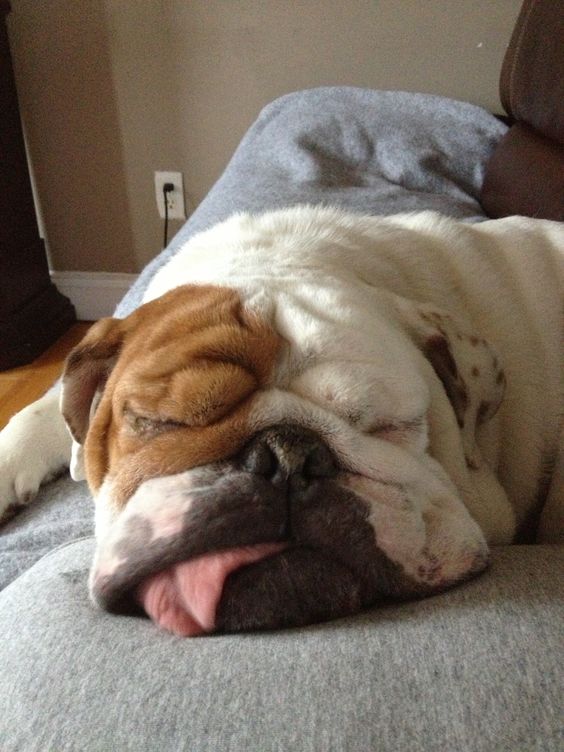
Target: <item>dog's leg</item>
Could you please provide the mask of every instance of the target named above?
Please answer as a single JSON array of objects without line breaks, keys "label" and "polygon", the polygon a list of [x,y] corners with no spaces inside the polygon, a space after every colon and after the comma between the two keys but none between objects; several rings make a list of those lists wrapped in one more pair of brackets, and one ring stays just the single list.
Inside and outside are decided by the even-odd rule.
[{"label": "dog's leg", "polygon": [[16,507],[28,504],[36,495],[40,485],[50,480],[69,465],[71,453],[71,438],[59,409],[59,389],[57,386],[41,398],[15,415],[0,433],[0,522]]}]

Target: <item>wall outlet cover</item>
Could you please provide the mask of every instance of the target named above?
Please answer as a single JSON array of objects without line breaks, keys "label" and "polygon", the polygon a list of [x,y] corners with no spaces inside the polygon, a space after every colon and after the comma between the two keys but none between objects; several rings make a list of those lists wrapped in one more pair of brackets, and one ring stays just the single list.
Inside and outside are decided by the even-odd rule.
[{"label": "wall outlet cover", "polygon": [[172,183],[175,189],[167,194],[168,208],[168,219],[186,219],[183,183],[183,177],[181,172],[167,171],[156,171],[154,175],[155,187],[155,193],[159,215],[163,220],[165,216],[165,211],[163,189],[164,183]]}]

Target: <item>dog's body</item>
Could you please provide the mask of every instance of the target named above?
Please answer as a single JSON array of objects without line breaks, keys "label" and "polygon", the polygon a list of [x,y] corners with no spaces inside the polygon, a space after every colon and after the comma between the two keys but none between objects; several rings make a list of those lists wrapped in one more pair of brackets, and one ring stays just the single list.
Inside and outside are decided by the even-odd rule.
[{"label": "dog's body", "polygon": [[[508,543],[538,527],[539,538],[552,541],[564,536],[563,356],[564,231],[558,223],[512,218],[469,225],[428,213],[382,218],[364,217],[330,209],[299,207],[258,216],[238,215],[193,239],[151,280],[143,306],[123,321],[105,320],[96,325],[69,359],[63,385],[62,410],[74,439],[73,473],[80,478],[83,450],[86,476],[95,496],[98,548],[91,584],[95,599],[112,609],[130,592],[159,623],[179,633],[301,623],[353,611],[386,596],[408,597],[442,589],[485,567],[488,544]],[[47,476],[70,459],[71,446],[52,394],[17,415],[0,436],[0,509],[30,496]],[[213,594],[206,598],[192,591],[202,588]]]}]

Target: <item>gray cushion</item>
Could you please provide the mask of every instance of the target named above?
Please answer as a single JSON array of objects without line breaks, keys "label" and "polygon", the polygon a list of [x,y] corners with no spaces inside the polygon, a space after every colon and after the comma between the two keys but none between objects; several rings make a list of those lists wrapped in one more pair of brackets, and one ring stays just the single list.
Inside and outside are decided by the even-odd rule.
[{"label": "gray cushion", "polygon": [[538,546],[507,547],[494,551],[492,569],[476,580],[428,600],[382,607],[353,618],[282,632],[182,639],[160,632],[147,618],[111,616],[94,610],[86,596],[87,571],[93,550],[92,540],[88,539],[65,546],[42,560],[0,593],[0,734],[2,752],[126,751],[255,752],[455,751],[557,752],[563,749],[562,720],[564,716],[562,620],[564,615],[564,547]]}]

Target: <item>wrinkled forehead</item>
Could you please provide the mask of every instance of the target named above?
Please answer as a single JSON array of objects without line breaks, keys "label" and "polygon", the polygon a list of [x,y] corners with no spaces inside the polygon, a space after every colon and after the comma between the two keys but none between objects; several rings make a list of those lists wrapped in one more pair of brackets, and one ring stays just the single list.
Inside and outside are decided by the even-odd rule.
[{"label": "wrinkled forehead", "polygon": [[385,414],[391,410],[413,417],[427,397],[427,387],[421,375],[421,354],[397,320],[385,294],[379,297],[377,290],[349,285],[344,280],[325,281],[322,287],[311,282],[295,283],[288,289],[275,289],[268,295],[249,296],[246,303],[249,312],[270,324],[286,345],[276,364],[274,384],[306,397],[322,396],[325,404],[343,402],[367,405]]},{"label": "wrinkled forehead", "polygon": [[[202,378],[225,384],[230,378],[240,378],[243,371],[256,375],[256,387],[268,385],[293,390],[306,397],[323,392],[330,401],[370,400],[374,409],[392,404],[410,416],[421,402],[423,388],[417,365],[419,354],[395,319],[390,306],[372,289],[349,285],[342,280],[324,280],[322,286],[311,280],[275,281],[269,289],[251,283],[238,287],[193,287],[189,296],[181,287],[144,306],[150,315],[142,317],[122,355],[129,375],[128,384],[146,385],[152,380],[164,377],[177,381],[184,380],[186,396],[192,391],[195,381]],[[220,376],[211,372],[210,364],[233,363],[239,368]],[[197,364],[195,372],[188,370],[191,362]]]},{"label": "wrinkled forehead", "polygon": [[181,363],[188,357],[216,359],[233,359],[246,357],[259,362],[255,355],[259,344],[263,344],[263,357],[271,356],[272,344],[281,345],[266,318],[245,304],[237,290],[215,286],[203,286],[183,285],[155,300],[145,304],[131,315],[124,352],[158,356],[166,351],[168,368]]},{"label": "wrinkled forehead", "polygon": [[126,385],[142,387],[157,381],[175,377],[180,381],[186,381],[186,391],[201,376],[217,376],[219,366],[229,364],[240,371],[253,374],[257,384],[264,384],[269,379],[284,342],[265,318],[245,305],[237,291],[229,288],[186,285],[175,289],[160,298],[145,304],[132,315],[121,352],[117,375],[125,377]]}]

